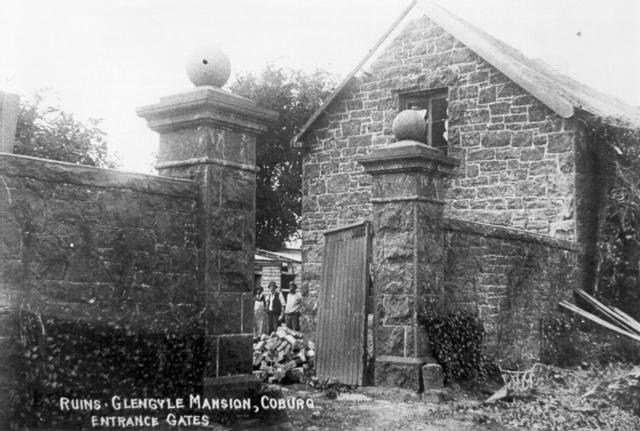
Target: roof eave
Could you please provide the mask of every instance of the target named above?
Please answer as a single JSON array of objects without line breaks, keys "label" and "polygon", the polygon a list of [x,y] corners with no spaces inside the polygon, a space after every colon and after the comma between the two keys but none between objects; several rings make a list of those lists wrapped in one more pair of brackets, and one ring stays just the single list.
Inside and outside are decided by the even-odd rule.
[{"label": "roof eave", "polygon": [[328,107],[349,82],[385,41],[389,36],[404,19],[419,1],[417,0],[412,0],[398,17],[376,43],[365,55],[363,58],[340,83],[318,109],[314,113],[290,142],[293,147],[298,147],[302,146],[302,141],[307,132],[320,116]]},{"label": "roof eave", "polygon": [[573,104],[554,89],[553,83],[549,82],[547,87],[540,85],[541,81],[545,83],[548,79],[534,70],[516,61],[510,56],[493,48],[489,42],[477,31],[467,23],[461,20],[442,7],[432,2],[425,2],[421,4],[427,16],[470,49],[510,79],[539,100],[562,118],[571,118],[575,113]]}]

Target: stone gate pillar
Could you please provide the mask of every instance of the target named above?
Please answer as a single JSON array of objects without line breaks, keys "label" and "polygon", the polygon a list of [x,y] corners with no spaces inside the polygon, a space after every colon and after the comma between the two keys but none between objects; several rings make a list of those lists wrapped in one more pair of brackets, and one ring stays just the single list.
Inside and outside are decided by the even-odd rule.
[{"label": "stone gate pillar", "polygon": [[0,91],[0,152],[9,153],[13,153],[15,141],[15,136],[19,110],[19,98],[17,95],[3,92]]},{"label": "stone gate pillar", "polygon": [[199,233],[202,256],[198,265],[204,300],[208,308],[206,330],[210,351],[210,363],[205,376],[205,386],[235,379],[226,376],[236,376],[252,372],[252,337],[255,236],[256,136],[268,129],[268,123],[278,118],[276,113],[256,106],[255,102],[216,87],[224,84],[229,76],[228,58],[216,50],[197,54],[188,65],[188,73],[197,88],[183,93],[161,98],[159,103],[137,109],[138,115],[146,119],[149,127],[160,135],[157,169],[161,175],[196,180],[200,185],[200,208]]},{"label": "stone gate pillar", "polygon": [[[441,224],[444,206],[444,187],[446,179],[457,164],[456,160],[447,156],[442,152],[410,138],[375,150],[358,160],[373,177],[372,197],[374,234],[373,254],[374,330],[376,349],[375,384],[396,386],[421,390],[421,366],[430,361],[427,336],[420,322],[420,314],[429,309],[437,308],[442,299],[441,288],[443,249]],[[399,139],[405,138],[405,134],[397,133],[394,121],[394,132]]]}]

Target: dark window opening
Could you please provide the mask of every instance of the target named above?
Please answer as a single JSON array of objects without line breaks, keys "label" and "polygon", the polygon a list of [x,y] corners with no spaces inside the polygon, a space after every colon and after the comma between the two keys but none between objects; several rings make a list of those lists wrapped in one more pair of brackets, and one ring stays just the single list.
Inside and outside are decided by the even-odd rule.
[{"label": "dark window opening", "polygon": [[448,105],[447,98],[447,89],[442,90],[414,93],[400,94],[400,110],[412,109],[421,111],[425,111],[425,121],[427,126],[423,142],[433,147],[441,150],[447,153],[447,109]]}]

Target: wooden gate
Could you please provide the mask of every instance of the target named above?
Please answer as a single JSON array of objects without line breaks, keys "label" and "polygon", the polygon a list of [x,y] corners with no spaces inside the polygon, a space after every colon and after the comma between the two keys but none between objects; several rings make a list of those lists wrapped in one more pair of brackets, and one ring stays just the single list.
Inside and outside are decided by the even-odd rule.
[{"label": "wooden gate", "polygon": [[363,385],[366,371],[365,361],[366,357],[368,297],[370,295],[369,268],[371,241],[371,226],[368,221],[326,232],[318,313],[316,371],[316,375],[319,380],[334,379],[344,384],[355,385]]}]

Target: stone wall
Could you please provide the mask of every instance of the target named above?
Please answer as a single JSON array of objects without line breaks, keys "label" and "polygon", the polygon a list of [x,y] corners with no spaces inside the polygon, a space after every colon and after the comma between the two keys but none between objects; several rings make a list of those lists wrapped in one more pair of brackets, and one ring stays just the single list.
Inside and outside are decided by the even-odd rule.
[{"label": "stone wall", "polygon": [[558,301],[571,298],[576,279],[576,262],[578,253],[574,243],[516,230],[453,219],[445,219],[443,224],[444,232],[445,261],[443,282],[445,301],[450,310],[465,310],[477,312],[483,322],[486,333],[485,342],[488,354],[509,363],[519,364],[534,362],[539,359],[542,340],[541,327],[548,318],[559,315]]},{"label": "stone wall", "polygon": [[[201,310],[204,300],[201,280],[198,272],[200,253],[196,216],[198,187],[195,182],[76,165],[8,154],[0,154],[0,331],[2,337],[11,336],[12,320],[18,305],[40,311],[45,321],[48,316],[63,321],[88,321],[142,330],[152,333],[168,329],[181,331],[179,322]],[[4,390],[0,390],[0,410],[6,413],[6,391],[14,377],[6,359],[1,357],[0,382]],[[179,319],[169,320],[175,310],[179,310]],[[6,355],[9,350],[1,348],[0,355]]]},{"label": "stone wall", "polygon": [[574,193],[575,151],[583,136],[574,120],[562,119],[425,17],[413,22],[390,44],[362,77],[351,82],[326,110],[305,139],[309,151],[303,162],[303,284],[311,293],[307,301],[307,330],[313,331],[313,311],[322,263],[323,231],[371,218],[371,178],[354,159],[393,141],[391,124],[399,109],[400,93],[447,88],[448,92],[449,141],[448,154],[460,160],[446,195],[446,212],[458,218],[513,227],[572,240],[576,238]]}]

